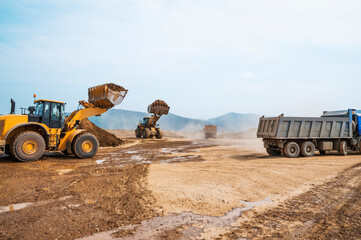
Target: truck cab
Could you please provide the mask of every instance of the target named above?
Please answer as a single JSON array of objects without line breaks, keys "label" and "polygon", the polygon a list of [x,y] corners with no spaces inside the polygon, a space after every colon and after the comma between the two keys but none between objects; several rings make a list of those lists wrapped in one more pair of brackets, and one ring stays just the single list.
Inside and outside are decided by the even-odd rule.
[{"label": "truck cab", "polygon": [[352,129],[353,135],[354,137],[359,136],[361,136],[361,110],[351,109],[347,109],[349,110],[333,111],[324,111],[322,116],[320,117],[338,117],[349,118],[351,123],[352,123]]}]

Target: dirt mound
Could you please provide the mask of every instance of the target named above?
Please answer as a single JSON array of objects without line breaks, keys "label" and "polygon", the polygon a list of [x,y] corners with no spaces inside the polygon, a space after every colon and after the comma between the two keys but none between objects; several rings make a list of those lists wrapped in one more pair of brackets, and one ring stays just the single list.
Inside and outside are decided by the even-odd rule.
[{"label": "dirt mound", "polygon": [[100,147],[114,146],[113,147],[123,144],[123,141],[114,135],[108,132],[97,126],[87,119],[83,119],[78,127],[78,129],[84,129],[88,132],[94,134],[97,138],[99,142]]}]

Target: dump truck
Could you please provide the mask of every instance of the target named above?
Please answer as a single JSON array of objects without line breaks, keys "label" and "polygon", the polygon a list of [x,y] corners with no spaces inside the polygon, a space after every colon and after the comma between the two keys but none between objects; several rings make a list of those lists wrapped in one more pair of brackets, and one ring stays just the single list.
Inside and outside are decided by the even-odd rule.
[{"label": "dump truck", "polygon": [[204,128],[205,139],[214,139],[216,138],[217,130],[217,126],[215,125],[205,125]]},{"label": "dump truck", "polygon": [[358,151],[361,152],[360,139],[361,141],[361,111],[354,109],[339,111],[324,111],[322,117],[285,117],[283,114],[277,117],[264,118],[264,116],[260,118],[257,133],[257,137],[263,139],[264,146],[268,154],[272,156],[276,156],[283,155],[287,157],[294,158],[299,156],[308,157],[313,156],[317,150],[322,156],[329,151],[335,150],[342,155],[347,155],[348,150]]},{"label": "dump truck", "polygon": [[167,103],[161,100],[157,100],[148,106],[148,113],[152,113],[151,117],[145,117],[144,116],[143,121],[140,121],[135,130],[136,139],[137,138],[153,138],[154,136],[159,139],[160,139],[164,136],[162,131],[157,124],[158,121],[162,115],[167,115],[169,112],[170,108]]},{"label": "dump truck", "polygon": [[109,83],[89,88],[88,91],[88,101],[79,101],[79,108],[71,113],[67,118],[65,117],[64,102],[42,99],[34,101],[35,106],[31,106],[19,115],[15,115],[15,102],[11,99],[11,111],[9,115],[4,115],[0,116],[0,149],[6,154],[20,161],[27,162],[38,160],[43,155],[45,151],[60,151],[66,154],[73,154],[79,158],[92,158],[97,152],[99,144],[95,136],[82,129],[77,129],[77,127],[83,119],[93,116],[98,116],[104,113],[109,109],[122,102],[128,91],[122,87],[113,83]]}]

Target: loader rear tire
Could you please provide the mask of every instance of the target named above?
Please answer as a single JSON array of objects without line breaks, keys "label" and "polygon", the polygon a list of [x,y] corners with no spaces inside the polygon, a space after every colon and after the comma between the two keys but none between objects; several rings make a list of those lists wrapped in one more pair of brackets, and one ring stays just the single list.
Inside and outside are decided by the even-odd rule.
[{"label": "loader rear tire", "polygon": [[161,129],[157,129],[156,139],[157,138],[158,139],[162,139],[163,135],[163,131]]},{"label": "loader rear tire", "polygon": [[347,154],[347,145],[346,141],[341,141],[339,145],[339,147],[338,151],[340,155],[346,156]]},{"label": "loader rear tire", "polygon": [[311,142],[310,141],[306,141],[302,143],[301,148],[301,155],[304,157],[309,157],[314,156],[316,149],[315,145]]},{"label": "loader rear tire", "polygon": [[135,131],[136,138],[141,138],[141,130],[138,126],[137,129]]},{"label": "loader rear tire", "polygon": [[143,138],[150,138],[151,131],[149,130],[151,129],[145,128],[143,134]]},{"label": "loader rear tire", "polygon": [[292,158],[296,158],[298,157],[300,153],[300,149],[299,145],[295,142],[288,142],[285,146],[284,152],[285,152],[286,157]]},{"label": "loader rear tire", "polygon": [[30,162],[35,161],[40,158],[43,154],[45,150],[45,142],[42,136],[39,134],[35,132],[27,131],[28,132],[23,132],[17,135],[11,143],[10,146],[10,155],[16,159],[23,162]]},{"label": "loader rear tire", "polygon": [[84,134],[80,134],[75,137],[72,143],[72,153],[78,158],[90,158],[94,156],[97,152],[99,145],[99,143],[97,139],[93,134],[87,133],[82,133]]}]

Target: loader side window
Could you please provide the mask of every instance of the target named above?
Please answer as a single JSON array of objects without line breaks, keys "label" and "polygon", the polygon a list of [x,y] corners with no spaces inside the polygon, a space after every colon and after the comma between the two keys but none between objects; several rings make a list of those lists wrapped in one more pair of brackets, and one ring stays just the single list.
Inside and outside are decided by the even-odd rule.
[{"label": "loader side window", "polygon": [[51,117],[52,120],[58,120],[60,116],[60,104],[54,104],[53,102],[52,106]]},{"label": "loader side window", "polygon": [[48,102],[44,102],[42,103],[43,105],[43,112],[40,122],[46,124],[44,125],[50,126],[50,103]]},{"label": "loader side window", "polygon": [[43,107],[44,107],[43,103],[38,103],[36,107],[36,116],[37,114],[40,118],[43,114]]},{"label": "loader side window", "polygon": [[148,118],[144,118],[143,121],[143,125],[145,128],[148,124],[149,120]]},{"label": "loader side window", "polygon": [[64,108],[63,104],[59,103],[51,103],[51,115],[50,128],[62,128],[64,123],[65,118],[64,115]]},{"label": "loader side window", "polygon": [[44,115],[43,113],[44,117],[50,117],[50,103],[49,102],[45,102],[44,105]]}]

